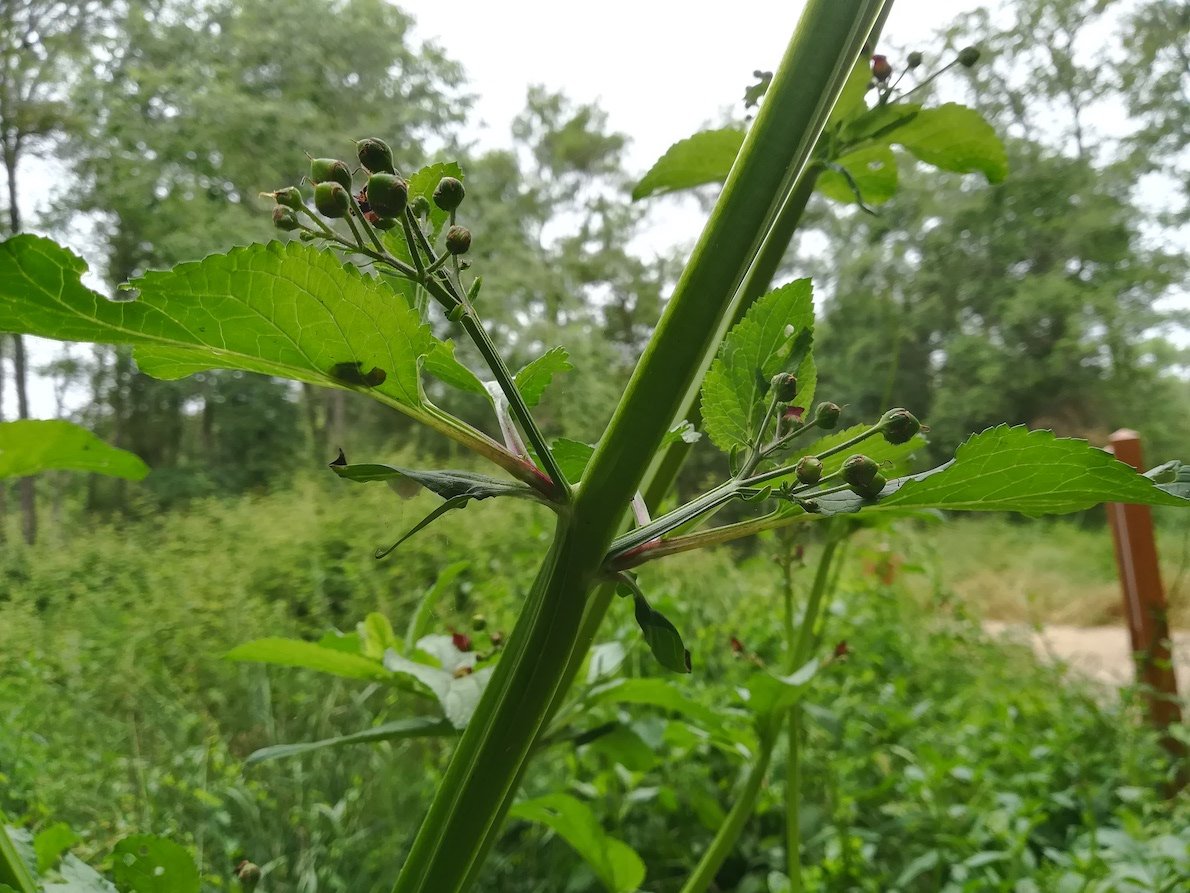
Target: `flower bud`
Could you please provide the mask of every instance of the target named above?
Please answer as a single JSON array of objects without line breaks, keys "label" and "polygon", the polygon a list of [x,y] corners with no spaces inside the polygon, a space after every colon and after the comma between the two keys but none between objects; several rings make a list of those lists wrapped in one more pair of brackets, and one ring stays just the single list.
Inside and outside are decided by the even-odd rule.
[{"label": "flower bud", "polygon": [[891,77],[893,70],[885,55],[876,54],[872,56],[872,72],[875,78],[882,83],[886,81]]},{"label": "flower bud", "polygon": [[273,225],[278,229],[284,231],[292,231],[299,228],[300,224],[294,211],[287,207],[279,205],[274,208],[272,216]]},{"label": "flower bud", "polygon": [[779,403],[788,403],[796,397],[798,386],[797,378],[792,374],[785,372],[780,372],[772,377],[770,386],[773,397]]},{"label": "flower bud", "polygon": [[373,224],[377,229],[384,230],[389,230],[397,226],[399,222],[398,220],[390,218],[380,218]]},{"label": "flower bud", "polygon": [[906,62],[908,69],[912,70],[920,66],[924,61],[922,52],[914,51],[908,54]]},{"label": "flower bud", "polygon": [[367,197],[370,208],[382,217],[395,218],[402,216],[408,201],[408,186],[405,180],[391,173],[375,173],[369,177],[367,185]]},{"label": "flower bud", "polygon": [[465,190],[461,181],[452,177],[445,177],[440,180],[433,193],[433,201],[436,206],[445,211],[455,211],[461,204],[465,195]]},{"label": "flower bud", "polygon": [[883,474],[876,473],[871,480],[864,484],[853,484],[852,488],[855,493],[865,499],[875,499],[887,484],[887,480]]},{"label": "flower bud", "polygon": [[452,630],[452,643],[457,650],[461,652],[470,652],[473,647],[471,638],[467,634]]},{"label": "flower bud", "polygon": [[428,214],[430,210],[430,204],[424,195],[418,194],[409,202],[409,208],[415,217],[421,218],[425,218]]},{"label": "flower bud", "polygon": [[314,202],[319,213],[328,218],[344,218],[348,213],[351,202],[350,193],[338,181],[320,182],[315,189]]},{"label": "flower bud", "polygon": [[866,486],[876,477],[879,471],[879,465],[872,459],[860,453],[849,457],[843,464],[841,470],[842,476],[845,482],[854,488]]},{"label": "flower bud", "polygon": [[487,618],[482,614],[475,614],[472,618],[472,628],[476,631],[482,631],[486,629],[487,625]]},{"label": "flower bud", "polygon": [[304,242],[310,242],[314,240],[318,237],[318,234],[314,232],[306,230],[302,230],[299,234],[299,239]]},{"label": "flower bud", "polygon": [[815,422],[817,426],[825,430],[831,430],[835,428],[839,420],[841,413],[841,409],[837,404],[829,402],[823,402],[818,405],[816,409]]},{"label": "flower bud", "polygon": [[921,431],[921,425],[917,418],[907,410],[902,408],[897,408],[888,411],[882,417],[879,423],[879,428],[885,439],[891,444],[898,445],[906,443]]},{"label": "flower bud", "polygon": [[303,206],[303,199],[300,191],[297,187],[292,186],[283,188],[272,193],[277,205],[296,210]]},{"label": "flower bud", "polygon": [[334,159],[321,158],[311,160],[310,179],[316,184],[330,182],[339,183],[345,190],[350,190],[352,186],[352,179],[350,170],[344,161]]},{"label": "flower bud", "polygon": [[448,252],[453,255],[460,255],[465,253],[470,249],[472,236],[470,231],[462,226],[454,225],[449,228],[446,235],[446,247]]},{"label": "flower bud", "polygon": [[395,170],[392,150],[384,141],[377,138],[366,138],[356,143],[357,151],[357,156],[362,166],[371,173],[383,173],[394,174]]},{"label": "flower bud", "polygon": [[262,872],[259,866],[245,859],[240,861],[236,867],[234,873],[242,889],[248,893],[252,893],[256,888],[262,876]]},{"label": "flower bud", "polygon": [[979,61],[981,54],[979,49],[973,46],[967,46],[960,50],[957,61],[963,66],[967,68],[971,68]]},{"label": "flower bud", "polygon": [[807,485],[813,485],[819,482],[823,473],[823,463],[817,458],[813,456],[805,456],[800,459],[795,468],[795,473],[800,483]]}]

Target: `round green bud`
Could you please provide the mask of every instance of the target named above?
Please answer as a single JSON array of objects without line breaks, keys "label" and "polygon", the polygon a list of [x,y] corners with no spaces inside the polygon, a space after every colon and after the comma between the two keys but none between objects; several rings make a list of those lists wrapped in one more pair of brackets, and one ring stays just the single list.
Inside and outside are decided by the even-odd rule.
[{"label": "round green bud", "polygon": [[841,469],[842,476],[845,482],[854,488],[867,486],[879,472],[879,466],[873,459],[861,454],[855,454],[845,460]]},{"label": "round green bud", "polygon": [[279,206],[296,210],[303,206],[303,199],[300,191],[297,187],[291,186],[275,191],[272,195]]},{"label": "round green bud", "polygon": [[367,200],[370,207],[383,218],[397,218],[403,214],[408,202],[408,185],[404,179],[391,173],[375,173],[370,176],[367,183]]},{"label": "round green bud", "polygon": [[335,159],[320,158],[311,160],[310,173],[310,179],[316,184],[331,182],[337,183],[347,190],[352,189],[352,178],[350,170],[345,162]]},{"label": "round green bud", "polygon": [[470,249],[472,236],[470,231],[462,226],[454,225],[449,228],[446,235],[446,247],[448,252],[453,255],[459,255],[464,254]]},{"label": "round green bud", "polygon": [[823,402],[816,407],[815,422],[817,426],[826,430],[831,430],[835,428],[839,420],[841,413],[841,409],[837,404],[829,402]]},{"label": "round green bud", "polygon": [[853,484],[852,489],[856,494],[866,499],[873,499],[877,498],[888,482],[883,474],[877,473],[866,484]]},{"label": "round green bud", "polygon": [[779,403],[788,403],[796,397],[798,386],[797,378],[790,373],[780,372],[772,377],[770,385],[773,397]]},{"label": "round green bud", "polygon": [[380,218],[372,225],[376,228],[382,230],[388,230],[392,229],[398,225],[399,221],[391,218]]},{"label": "round green bud", "polygon": [[795,472],[799,482],[805,485],[813,485],[819,482],[823,473],[823,463],[817,457],[811,456],[805,456],[800,459],[795,468]]},{"label": "round green bud", "polygon": [[475,614],[472,618],[472,629],[476,631],[482,631],[486,629],[487,625],[487,618],[482,614]]},{"label": "round green bud", "polygon": [[347,216],[351,205],[351,195],[339,182],[329,181],[317,184],[314,196],[314,203],[319,213],[328,218],[342,218]]},{"label": "round green bud", "polygon": [[908,69],[912,70],[920,66],[924,62],[923,54],[918,51],[913,51],[908,54],[906,61]]},{"label": "round green bud", "polygon": [[293,231],[299,228],[300,224],[294,211],[287,207],[279,205],[274,208],[272,216],[273,225],[278,229],[284,231]]},{"label": "round green bud", "polygon": [[424,195],[418,194],[409,202],[409,208],[415,217],[424,218],[429,214],[430,208],[430,204]]},{"label": "round green bud", "polygon": [[358,159],[363,168],[372,173],[395,173],[393,154],[391,148],[384,141],[377,138],[366,138],[356,143]]},{"label": "round green bud", "polygon": [[879,427],[885,439],[891,444],[898,445],[906,443],[921,431],[921,425],[918,419],[906,409],[898,408],[887,411],[882,417],[879,423]]},{"label": "round green bud", "polygon": [[436,206],[445,211],[455,211],[461,204],[465,195],[465,190],[461,181],[452,177],[443,177],[433,191],[433,201]]},{"label": "round green bud", "polygon": [[979,61],[981,54],[979,49],[973,46],[967,46],[960,50],[957,61],[963,66],[967,68],[971,68]]}]

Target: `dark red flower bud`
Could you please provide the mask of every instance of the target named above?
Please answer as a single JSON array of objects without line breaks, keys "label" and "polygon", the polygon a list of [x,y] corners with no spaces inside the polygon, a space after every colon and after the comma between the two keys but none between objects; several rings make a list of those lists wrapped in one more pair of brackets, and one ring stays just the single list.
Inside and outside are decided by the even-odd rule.
[{"label": "dark red flower bud", "polygon": [[462,652],[470,652],[472,649],[472,641],[468,635],[452,630],[452,643],[456,649]]},{"label": "dark red flower bud", "polygon": [[872,71],[874,76],[878,81],[883,82],[887,81],[893,73],[893,69],[886,56],[878,54],[872,55]]}]

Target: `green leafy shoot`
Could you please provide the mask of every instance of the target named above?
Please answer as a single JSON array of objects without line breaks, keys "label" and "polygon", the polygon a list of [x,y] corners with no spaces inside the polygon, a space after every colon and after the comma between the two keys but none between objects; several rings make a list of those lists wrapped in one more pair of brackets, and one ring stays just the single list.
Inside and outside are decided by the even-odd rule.
[{"label": "green leafy shoot", "polygon": [[515,384],[529,407],[536,406],[555,375],[573,370],[566,349],[556,346],[523,367],[515,374]]},{"label": "green leafy shoot", "polygon": [[632,196],[633,200],[696,187],[725,180],[742,146],[745,134],[741,129],[729,128],[700,132],[671,146],[633,189]]}]

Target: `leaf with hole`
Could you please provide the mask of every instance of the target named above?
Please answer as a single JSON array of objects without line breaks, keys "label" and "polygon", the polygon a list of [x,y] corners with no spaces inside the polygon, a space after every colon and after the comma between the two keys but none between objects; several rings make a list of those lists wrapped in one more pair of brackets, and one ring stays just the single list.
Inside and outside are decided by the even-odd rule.
[{"label": "leaf with hole", "polygon": [[164,838],[143,834],[128,837],[118,843],[112,852],[112,874],[117,888],[123,893],[200,893],[200,875],[189,852],[183,846]]}]

